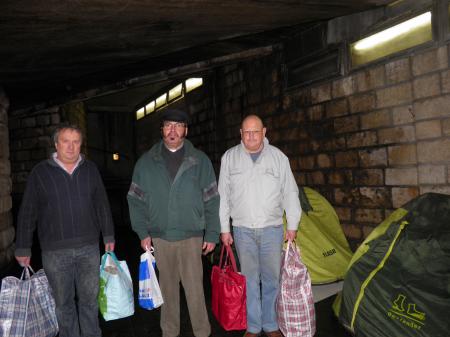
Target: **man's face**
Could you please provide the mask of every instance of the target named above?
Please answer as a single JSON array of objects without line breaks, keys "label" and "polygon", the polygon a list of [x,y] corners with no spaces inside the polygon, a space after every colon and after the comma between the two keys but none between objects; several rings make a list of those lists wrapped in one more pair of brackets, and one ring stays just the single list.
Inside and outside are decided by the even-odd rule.
[{"label": "man's face", "polygon": [[240,131],[242,140],[247,151],[251,153],[257,152],[261,150],[266,131],[266,128],[264,128],[262,122],[258,118],[250,117],[243,121],[242,128]]},{"label": "man's face", "polygon": [[170,149],[177,149],[182,145],[187,134],[188,129],[185,123],[181,122],[171,121],[163,121],[162,134],[163,140],[166,146]]},{"label": "man's face", "polygon": [[69,129],[62,129],[59,133],[57,142],[55,144],[56,149],[57,153],[57,157],[62,163],[66,164],[70,164],[75,163],[78,159],[80,154],[81,142],[82,142],[80,133],[75,130]]}]

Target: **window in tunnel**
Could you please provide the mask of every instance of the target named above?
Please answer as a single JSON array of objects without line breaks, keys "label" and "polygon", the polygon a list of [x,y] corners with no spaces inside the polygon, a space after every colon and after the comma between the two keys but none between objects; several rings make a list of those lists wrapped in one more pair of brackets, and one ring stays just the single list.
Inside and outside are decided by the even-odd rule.
[{"label": "window in tunnel", "polygon": [[185,94],[190,92],[195,89],[203,85],[203,78],[189,78],[182,82],[176,85],[165,92],[155,99],[153,99],[144,106],[140,107],[136,110],[136,121],[152,113],[157,110],[161,109],[171,104],[184,97]]},{"label": "window in tunnel", "polygon": [[433,39],[432,28],[432,13],[429,11],[407,20],[355,42],[350,45],[350,50],[352,66],[359,66],[407,49],[414,47],[432,40]]}]

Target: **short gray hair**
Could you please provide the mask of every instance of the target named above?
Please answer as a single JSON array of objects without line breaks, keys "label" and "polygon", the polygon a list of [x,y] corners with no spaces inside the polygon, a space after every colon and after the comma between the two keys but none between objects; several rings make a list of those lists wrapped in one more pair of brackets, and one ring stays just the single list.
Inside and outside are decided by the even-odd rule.
[{"label": "short gray hair", "polygon": [[80,134],[81,138],[81,142],[83,142],[83,132],[79,126],[78,125],[70,124],[62,124],[56,128],[53,134],[53,142],[56,144],[58,142],[58,138],[61,131],[65,130],[69,130],[74,131]]}]

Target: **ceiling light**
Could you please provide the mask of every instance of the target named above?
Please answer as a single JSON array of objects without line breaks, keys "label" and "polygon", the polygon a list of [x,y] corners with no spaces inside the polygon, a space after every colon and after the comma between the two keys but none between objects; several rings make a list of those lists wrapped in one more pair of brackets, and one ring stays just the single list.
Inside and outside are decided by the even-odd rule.
[{"label": "ceiling light", "polygon": [[355,43],[354,48],[356,50],[360,50],[369,49],[374,47],[382,43],[386,42],[395,38],[403,34],[407,33],[416,28],[417,28],[431,24],[431,12],[427,12],[423,14],[401,23],[385,30],[363,39]]}]

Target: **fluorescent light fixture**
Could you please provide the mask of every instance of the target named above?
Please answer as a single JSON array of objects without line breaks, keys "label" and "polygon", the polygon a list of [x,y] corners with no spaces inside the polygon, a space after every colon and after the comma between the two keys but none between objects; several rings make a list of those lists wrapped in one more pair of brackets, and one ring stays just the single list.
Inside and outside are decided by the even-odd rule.
[{"label": "fluorescent light fixture", "polygon": [[182,95],[182,83],[179,84],[173,88],[169,90],[168,95],[168,100],[171,101],[176,98]]},{"label": "fluorescent light fixture", "polygon": [[372,48],[380,44],[396,38],[401,35],[409,32],[412,30],[422,26],[430,25],[431,21],[431,11],[425,13],[392,27],[356,42],[354,46],[354,50],[363,50]]},{"label": "fluorescent light fixture", "polygon": [[145,108],[144,107],[140,108],[140,109],[136,111],[136,119],[138,120],[144,117],[145,115]]},{"label": "fluorescent light fixture", "polygon": [[156,100],[156,108],[158,108],[166,104],[166,101],[167,93],[162,94],[164,95],[159,96]]},{"label": "fluorescent light fixture", "polygon": [[187,92],[191,91],[200,86],[203,84],[203,79],[201,78],[190,78],[185,81],[186,91]]},{"label": "fluorescent light fixture", "polygon": [[146,108],[146,113],[147,115],[151,113],[155,110],[155,101],[152,101],[146,105],[145,110]]}]

